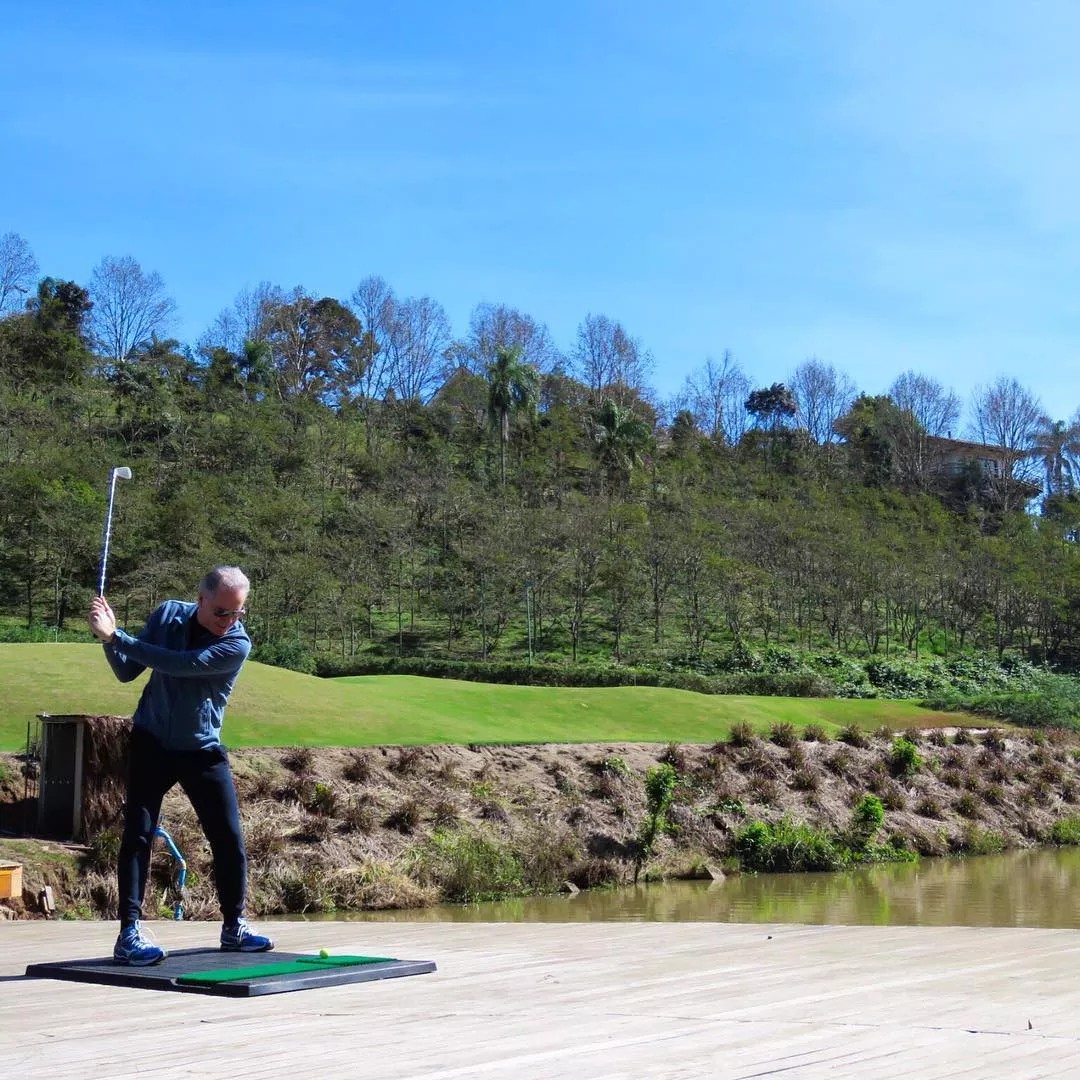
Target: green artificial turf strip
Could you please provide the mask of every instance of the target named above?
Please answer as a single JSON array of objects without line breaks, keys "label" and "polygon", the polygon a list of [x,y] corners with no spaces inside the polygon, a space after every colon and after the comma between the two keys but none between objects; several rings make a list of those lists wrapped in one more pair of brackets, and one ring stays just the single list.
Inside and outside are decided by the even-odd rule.
[{"label": "green artificial turf strip", "polygon": [[349,967],[375,963],[392,962],[393,958],[377,957],[344,956],[340,957],[305,957],[298,960],[203,972],[186,973],[176,976],[176,982],[188,984],[213,984],[262,978],[288,974],[309,974],[313,968]]},{"label": "green artificial turf strip", "polygon": [[[743,722],[764,733],[773,723],[820,724],[831,733],[851,723],[866,728],[941,727],[973,722],[973,718],[921,709],[912,701],[813,699],[702,694],[654,687],[552,688],[390,675],[323,679],[251,662],[242,671],[225,718],[223,739],[230,747],[439,745],[638,742],[643,743],[708,743],[727,737],[734,723]],[[124,685],[115,680],[98,645],[64,644],[0,644],[0,684],[5,690],[0,712],[0,750],[18,751],[25,746],[27,724],[40,713],[131,716],[146,678]]]}]

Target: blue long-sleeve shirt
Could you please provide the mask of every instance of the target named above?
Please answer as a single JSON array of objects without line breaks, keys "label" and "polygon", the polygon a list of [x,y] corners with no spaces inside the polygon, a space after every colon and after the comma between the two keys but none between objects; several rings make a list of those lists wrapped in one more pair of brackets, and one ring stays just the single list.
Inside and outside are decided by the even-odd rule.
[{"label": "blue long-sleeve shirt", "polygon": [[132,681],[148,668],[151,672],[133,717],[133,726],[146,730],[167,750],[192,750],[219,746],[224,710],[240,670],[250,651],[252,643],[241,623],[235,623],[219,638],[197,626],[193,641],[189,635],[197,604],[170,600],[156,608],[136,638],[117,628],[113,641],[103,647],[112,671],[121,682]]}]

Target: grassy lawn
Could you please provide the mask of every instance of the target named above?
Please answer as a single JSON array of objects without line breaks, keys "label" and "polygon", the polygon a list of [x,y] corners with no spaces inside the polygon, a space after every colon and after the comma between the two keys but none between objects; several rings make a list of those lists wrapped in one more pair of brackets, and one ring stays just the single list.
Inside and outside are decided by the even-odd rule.
[{"label": "grassy lawn", "polygon": [[[710,742],[726,736],[732,724],[745,721],[764,731],[775,722],[818,723],[833,731],[852,723],[865,727],[950,726],[965,722],[963,715],[929,712],[908,701],[833,700],[704,695],[654,687],[550,688],[499,685],[403,676],[368,676],[326,680],[252,663],[243,671],[225,718],[225,740],[231,746],[273,746],[278,745],[347,746],[458,743]],[[132,715],[145,679],[122,685],[114,679],[97,644],[0,644],[0,750],[18,750],[25,745],[27,722],[42,714]]]}]

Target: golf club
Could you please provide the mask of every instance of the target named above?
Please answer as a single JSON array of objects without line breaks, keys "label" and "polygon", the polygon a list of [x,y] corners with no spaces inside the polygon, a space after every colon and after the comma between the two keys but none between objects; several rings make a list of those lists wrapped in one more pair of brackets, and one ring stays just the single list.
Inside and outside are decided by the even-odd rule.
[{"label": "golf club", "polygon": [[133,471],[128,467],[114,467],[110,472],[107,511],[105,522],[97,594],[99,596],[104,596],[106,565],[110,539],[116,480],[120,479],[131,480]]}]

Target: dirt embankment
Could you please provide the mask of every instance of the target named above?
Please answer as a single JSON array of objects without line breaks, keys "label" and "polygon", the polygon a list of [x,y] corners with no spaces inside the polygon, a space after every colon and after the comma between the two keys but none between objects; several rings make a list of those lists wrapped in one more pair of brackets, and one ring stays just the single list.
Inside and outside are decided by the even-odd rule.
[{"label": "dirt embankment", "polygon": [[[747,822],[791,817],[830,833],[847,828],[854,803],[867,792],[880,796],[886,812],[881,841],[897,836],[922,855],[991,851],[1046,842],[1055,823],[1080,812],[1080,753],[1072,736],[924,733],[914,735],[920,760],[911,775],[898,775],[892,732],[867,736],[866,744],[798,739],[785,732],[778,742],[762,737],[711,745],[597,745],[380,747],[360,750],[294,748],[239,750],[232,753],[250,857],[251,914],[412,907],[505,894],[629,883],[638,872],[647,877],[702,876],[722,866],[732,870],[734,837]],[[24,901],[0,902],[8,917],[34,917],[41,887],[52,886],[59,916],[114,917],[117,899],[113,867],[119,840],[117,755],[102,752],[89,797],[92,828],[86,845],[68,846],[0,836],[0,858],[24,863]],[[164,823],[189,864],[185,917],[217,918],[208,847],[184,795],[177,789],[165,800]],[[672,764],[681,779],[668,818],[671,827],[646,860],[637,841],[647,816],[645,776],[660,760]],[[155,856],[147,915],[167,914],[174,863],[163,846]],[[18,755],[0,755],[0,803],[21,799],[23,761]]]}]

